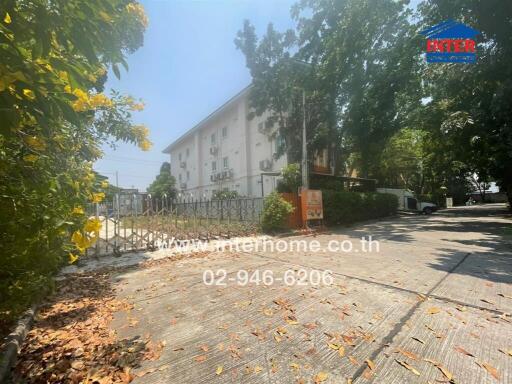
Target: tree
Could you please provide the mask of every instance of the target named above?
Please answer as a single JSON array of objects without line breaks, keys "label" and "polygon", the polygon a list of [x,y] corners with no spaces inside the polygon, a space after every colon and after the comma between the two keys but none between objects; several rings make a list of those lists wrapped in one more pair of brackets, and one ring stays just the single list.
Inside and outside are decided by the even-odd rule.
[{"label": "tree", "polygon": [[[234,43],[244,54],[253,79],[251,102],[254,114],[259,115],[270,109],[269,126],[277,122],[281,133],[284,138],[289,160],[293,162],[300,160],[302,120],[302,89],[306,92],[308,144],[308,152],[328,148],[337,172],[345,172],[344,164],[351,152],[359,152],[358,168],[363,175],[370,176],[371,165],[378,157],[386,141],[398,130],[416,101],[420,99],[419,78],[415,76],[419,63],[419,47],[414,46],[414,31],[409,22],[411,12],[404,2],[388,0],[379,2],[355,0],[332,1],[326,0],[302,0],[294,7],[292,13],[298,24],[296,31],[276,32],[270,23],[265,34],[259,41],[253,28],[247,20]],[[305,60],[311,64],[310,70],[290,59]]]},{"label": "tree", "polygon": [[3,269],[0,273],[1,319],[14,317],[34,296],[44,293],[44,288],[52,285],[49,276],[66,260],[73,262],[96,240],[99,223],[85,216],[85,205],[89,202],[100,202],[105,194],[92,171],[92,163],[100,157],[102,143],[120,140],[137,144],[144,150],[150,147],[147,128],[131,124],[131,114],[142,109],[143,105],[132,98],[115,92],[108,96],[103,93],[109,68],[119,78],[119,65],[127,67],[124,56],[136,50],[142,43],[147,20],[142,8],[137,2],[129,0],[61,0],[53,1],[39,0],[27,1],[3,0],[0,9],[0,182],[0,252]]},{"label": "tree", "polygon": [[171,168],[170,163],[164,162],[160,168],[160,172],[155,179],[148,188],[148,192],[154,197],[161,198],[165,196],[168,198],[173,199],[176,197],[176,190],[175,186],[176,182],[175,178],[171,174]]},{"label": "tree", "polygon": [[281,179],[278,185],[278,190],[281,192],[297,193],[299,188],[302,184],[300,164],[296,163],[292,163],[282,168],[281,173]]},{"label": "tree", "polygon": [[431,125],[427,128],[443,137],[443,141],[450,144],[448,149],[453,159],[459,163],[467,176],[477,175],[480,180],[486,181],[492,179],[496,180],[507,193],[509,202],[512,202],[512,110],[509,103],[512,98],[512,38],[510,32],[512,17],[510,3],[497,0],[482,1],[474,0],[465,1],[429,0],[424,2],[419,6],[422,17],[419,28],[424,28],[448,19],[454,19],[468,24],[481,32],[476,64],[458,65],[431,65],[422,75],[432,99],[429,109],[440,117],[440,123]]}]

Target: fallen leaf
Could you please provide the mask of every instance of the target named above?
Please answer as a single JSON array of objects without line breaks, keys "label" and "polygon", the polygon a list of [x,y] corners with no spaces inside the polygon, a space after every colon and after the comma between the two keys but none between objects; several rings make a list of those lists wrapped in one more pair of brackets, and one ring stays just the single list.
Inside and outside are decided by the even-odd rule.
[{"label": "fallen leaf", "polygon": [[299,370],[300,369],[300,365],[296,363],[291,363],[290,365],[290,369],[291,368],[295,370]]},{"label": "fallen leaf", "polygon": [[223,366],[218,366],[216,370],[216,375],[220,375],[221,374],[223,370]]},{"label": "fallen leaf", "polygon": [[254,367],[254,372],[257,373],[261,372],[263,369],[261,366],[258,365]]},{"label": "fallen leaf", "polygon": [[209,348],[208,345],[203,345],[199,348],[203,351],[206,352],[208,352]]},{"label": "fallen leaf", "polygon": [[455,350],[465,355],[472,357],[474,357],[474,355],[467,351],[463,348],[459,346],[454,347]]},{"label": "fallen leaf", "polygon": [[342,346],[340,346],[338,350],[338,353],[340,357],[344,357],[345,355],[345,348]]},{"label": "fallen leaf", "polygon": [[323,372],[319,372],[314,378],[314,383],[317,384],[323,382],[327,379],[328,375],[327,373]]},{"label": "fallen leaf", "polygon": [[428,309],[427,313],[430,314],[436,314],[440,312],[441,311],[440,308],[436,307],[432,307]]},{"label": "fallen leaf", "polygon": [[421,339],[416,337],[412,337],[412,339],[421,343],[422,344],[426,344],[424,343],[426,342]]},{"label": "fallen leaf", "polygon": [[365,360],[365,361],[370,369],[373,370],[375,369],[375,365],[373,361],[369,359]]},{"label": "fallen leaf", "polygon": [[512,299],[512,296],[501,293],[497,293],[499,294],[497,295],[505,298]]},{"label": "fallen leaf", "polygon": [[354,365],[357,365],[355,366],[359,365],[359,363],[356,358],[352,356],[348,356],[349,361]]},{"label": "fallen leaf", "polygon": [[329,348],[330,348],[334,350],[340,350],[338,349],[342,346],[339,344],[330,343],[328,344]]},{"label": "fallen leaf", "polygon": [[498,350],[506,355],[512,356],[512,349],[507,350],[503,349],[498,349]]},{"label": "fallen leaf", "polygon": [[486,299],[481,299],[482,302],[492,305],[496,304],[495,303]]},{"label": "fallen leaf", "polygon": [[500,376],[496,368],[491,365],[487,363],[479,363],[477,362],[478,365],[487,370],[487,372],[493,376],[496,380],[500,380]]},{"label": "fallen leaf", "polygon": [[415,375],[420,376],[420,372],[412,366],[409,364],[407,362],[396,359],[394,360],[401,365],[415,374]]},{"label": "fallen leaf", "polygon": [[372,373],[371,369],[367,368],[363,371],[363,377],[368,380],[371,380],[372,374]]},{"label": "fallen leaf", "polygon": [[396,350],[403,355],[413,360],[419,360],[418,356],[415,354],[409,351],[405,350],[399,348],[399,349]]},{"label": "fallen leaf", "polygon": [[207,356],[205,355],[202,355],[195,357],[195,361],[200,362],[204,362],[206,360]]},{"label": "fallen leaf", "polygon": [[453,378],[453,374],[440,364],[438,364],[437,367],[443,374],[448,380],[452,380]]}]

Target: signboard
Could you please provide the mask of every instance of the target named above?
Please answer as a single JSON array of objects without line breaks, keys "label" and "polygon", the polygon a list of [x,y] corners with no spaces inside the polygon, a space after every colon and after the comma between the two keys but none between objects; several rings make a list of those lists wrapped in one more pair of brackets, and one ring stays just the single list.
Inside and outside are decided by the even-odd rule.
[{"label": "signboard", "polygon": [[303,189],[301,192],[301,199],[302,217],[304,222],[308,220],[318,220],[323,219],[323,211],[322,194],[321,190],[317,190]]}]

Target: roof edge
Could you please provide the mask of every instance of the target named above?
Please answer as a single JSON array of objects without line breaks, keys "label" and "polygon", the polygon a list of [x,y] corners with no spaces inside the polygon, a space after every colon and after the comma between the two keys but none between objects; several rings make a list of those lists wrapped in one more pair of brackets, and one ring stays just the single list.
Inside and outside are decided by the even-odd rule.
[{"label": "roof edge", "polygon": [[171,150],[190,136],[194,133],[202,128],[202,126],[212,119],[217,116],[231,104],[237,100],[241,97],[252,87],[252,83],[251,83],[225,102],[206,117],[198,122],[198,123],[179,137],[165,148],[161,153],[170,154]]}]

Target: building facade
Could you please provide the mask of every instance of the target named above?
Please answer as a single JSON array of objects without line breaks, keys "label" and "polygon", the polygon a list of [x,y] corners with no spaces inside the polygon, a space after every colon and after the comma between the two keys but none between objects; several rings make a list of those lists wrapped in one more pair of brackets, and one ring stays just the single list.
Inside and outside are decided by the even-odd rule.
[{"label": "building facade", "polygon": [[235,191],[241,196],[265,196],[275,189],[277,184],[277,177],[270,173],[278,173],[287,163],[286,153],[277,159],[276,154],[280,138],[276,131],[278,127],[266,127],[265,124],[268,114],[248,119],[250,85],[239,93],[167,147],[163,152],[170,155],[171,173],[176,179],[177,188],[182,197],[199,198],[209,198],[217,191]]}]

